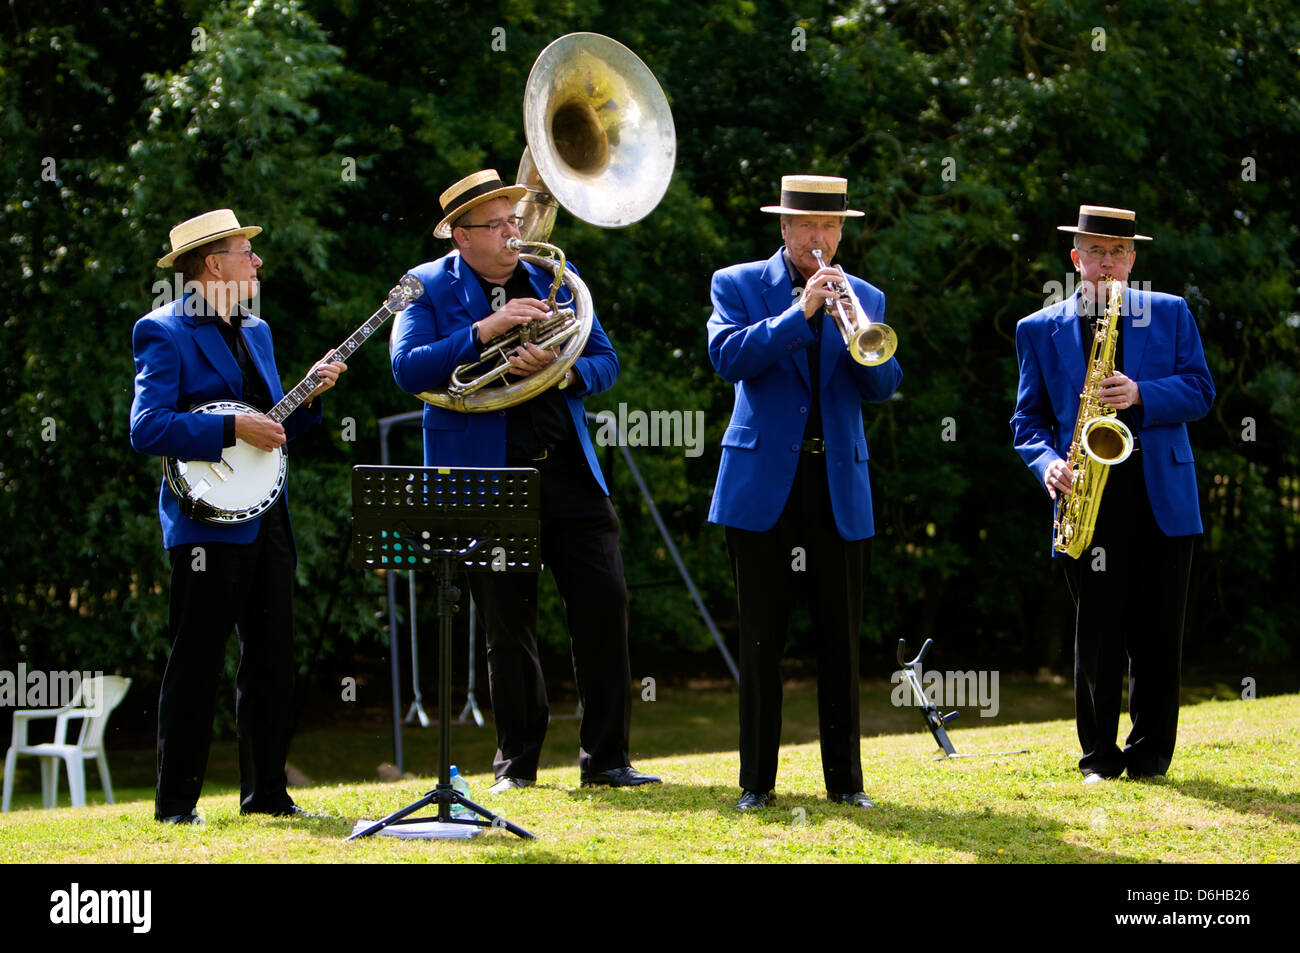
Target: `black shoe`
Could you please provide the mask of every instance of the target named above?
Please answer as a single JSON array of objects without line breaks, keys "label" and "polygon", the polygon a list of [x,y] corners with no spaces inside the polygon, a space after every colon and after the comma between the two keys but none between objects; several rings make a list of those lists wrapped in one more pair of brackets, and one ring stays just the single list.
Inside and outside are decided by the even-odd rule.
[{"label": "black shoe", "polygon": [[504,776],[495,780],[495,783],[488,789],[488,793],[494,795],[508,792],[517,789],[530,787],[535,784],[535,780]]},{"label": "black shoe", "polygon": [[289,818],[303,820],[327,819],[330,815],[322,813],[309,811],[295,804],[283,811],[275,812],[272,816],[284,818]]},{"label": "black shoe", "polygon": [[659,777],[646,774],[640,772],[630,766],[612,769],[595,774],[581,776],[581,786],[596,786],[631,787],[654,783],[663,783]]},{"label": "black shoe", "polygon": [[330,815],[310,812],[294,803],[285,808],[272,811],[246,810],[241,808],[241,816],[266,816],[278,818],[284,818],[306,820],[326,818]]},{"label": "black shoe", "polygon": [[764,809],[772,806],[774,799],[774,790],[763,794],[742,788],[743,792],[740,799],[733,808],[738,811],[746,811]]},{"label": "black shoe", "polygon": [[1166,776],[1163,772],[1157,773],[1144,773],[1140,772],[1136,773],[1129,769],[1128,775],[1129,781],[1153,783],[1160,783],[1166,781]]},{"label": "black shoe", "polygon": [[205,827],[205,822],[196,812],[192,811],[186,814],[181,814],[158,818],[155,819],[160,823],[176,825],[192,825],[200,827]]},{"label": "black shoe", "polygon": [[864,792],[859,791],[854,793],[837,794],[828,792],[828,800],[835,803],[842,803],[865,809],[874,808],[875,805]]}]

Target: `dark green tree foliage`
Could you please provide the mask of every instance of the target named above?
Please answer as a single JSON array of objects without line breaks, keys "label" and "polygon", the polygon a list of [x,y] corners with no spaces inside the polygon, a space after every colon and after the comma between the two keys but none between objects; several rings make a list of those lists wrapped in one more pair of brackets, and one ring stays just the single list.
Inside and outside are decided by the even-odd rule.
[{"label": "dark green tree foliage", "polygon": [[[898,400],[866,408],[878,523],[866,634],[883,643],[936,635],[962,659],[1009,667],[1060,664],[1064,619],[1048,563],[1050,504],[1011,450],[1007,422],[1015,396],[1014,323],[1069,283],[1067,224],[1081,203],[1132,206],[1156,241],[1141,249],[1133,279],[1188,297],[1199,322],[1220,397],[1209,419],[1192,425],[1208,533],[1196,565],[1188,657],[1213,661],[1275,662],[1293,647],[1299,479],[1294,194],[1300,28],[1281,3],[952,2],[643,4],[411,3],[317,0],[142,7],[129,10],[15,2],[0,47],[0,119],[5,171],[3,436],[0,660],[152,670],[165,650],[166,566],[155,521],[157,464],[130,451],[125,430],[131,394],[130,326],[155,300],[167,230],[183,217],[223,205],[265,228],[263,312],[274,330],[281,373],[289,384],[374,310],[404,269],[446,251],[430,234],[440,192],[462,175],[488,165],[511,178],[523,147],[520,101],[533,58],[554,37],[581,29],[609,34],[639,52],[671,99],[680,144],[676,176],[661,206],[641,224],[611,234],[561,215],[555,237],[584,274],[624,369],[614,390],[587,401],[589,410],[704,410],[705,453],[644,446],[635,452],[674,538],[724,631],[734,627],[733,597],[720,530],[704,523],[732,393],[707,362],[708,277],[718,266],[768,256],[780,244],[776,217],[762,214],[786,172],[845,174],[865,218],[848,224],[838,260],[885,290],[906,376]],[[299,656],[313,675],[353,671],[350,646],[374,656],[383,583],[348,566],[349,468],[380,460],[375,419],[421,406],[393,385],[383,342],[364,348],[326,404],[326,425],[293,446],[290,486],[300,557]],[[634,667],[675,652],[677,666],[717,667],[706,635],[621,461],[613,465],[633,611]],[[548,582],[543,589],[547,638],[562,652],[561,610]],[[418,439],[401,441],[395,459],[418,461]]]}]

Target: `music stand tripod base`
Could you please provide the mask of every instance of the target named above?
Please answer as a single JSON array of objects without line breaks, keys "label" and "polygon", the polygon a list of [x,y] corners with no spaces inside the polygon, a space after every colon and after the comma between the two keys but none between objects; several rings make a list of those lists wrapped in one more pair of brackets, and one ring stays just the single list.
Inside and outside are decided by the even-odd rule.
[{"label": "music stand tripod base", "polygon": [[[429,823],[430,818],[412,818],[416,811],[435,804],[439,824],[502,828],[520,837],[534,840],[533,834],[464,797],[450,785],[450,673],[452,657],[452,619],[461,592],[453,583],[453,573],[462,567],[471,572],[537,572],[540,566],[539,542],[540,474],[534,469],[499,468],[493,469],[461,468],[357,466],[352,470],[354,567],[366,570],[433,571],[438,591],[439,640],[439,784],[416,801],[347,837],[345,841],[371,836],[394,824]],[[452,817],[452,806],[461,805],[477,815],[472,818]]]}]

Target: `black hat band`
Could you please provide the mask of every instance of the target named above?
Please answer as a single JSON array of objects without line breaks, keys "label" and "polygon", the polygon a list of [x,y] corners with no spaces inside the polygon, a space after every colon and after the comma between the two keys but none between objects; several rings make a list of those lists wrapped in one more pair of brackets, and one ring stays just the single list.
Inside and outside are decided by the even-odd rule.
[{"label": "black hat band", "polygon": [[1081,214],[1079,218],[1078,231],[1121,238],[1133,238],[1136,232],[1135,220],[1085,214]]},{"label": "black hat band", "polygon": [[493,180],[474,186],[458,194],[451,203],[443,208],[444,218],[451,217],[456,210],[479,196],[505,188],[501,180],[498,178]]},{"label": "black hat band", "polygon": [[847,193],[816,193],[793,191],[783,189],[781,193],[781,205],[786,208],[799,209],[805,211],[842,212],[848,209]]}]

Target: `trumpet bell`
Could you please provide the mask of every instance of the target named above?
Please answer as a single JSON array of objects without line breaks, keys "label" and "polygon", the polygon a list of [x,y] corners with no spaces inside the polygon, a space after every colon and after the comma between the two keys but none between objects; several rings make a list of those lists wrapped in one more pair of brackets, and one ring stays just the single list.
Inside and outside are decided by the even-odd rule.
[{"label": "trumpet bell", "polygon": [[857,363],[867,366],[877,366],[888,362],[897,350],[897,335],[889,326],[877,323],[872,323],[852,336],[849,345],[849,354]]},{"label": "trumpet bell", "polygon": [[[602,34],[576,33],[558,38],[543,50],[531,69],[524,96],[524,129],[529,148],[521,161],[518,181],[538,193],[548,194],[579,219],[602,228],[626,227],[649,215],[665,194],[675,165],[676,144],[675,127],[666,97],[650,70],[630,49]],[[522,228],[524,239],[545,241],[545,235],[530,235]]]}]

